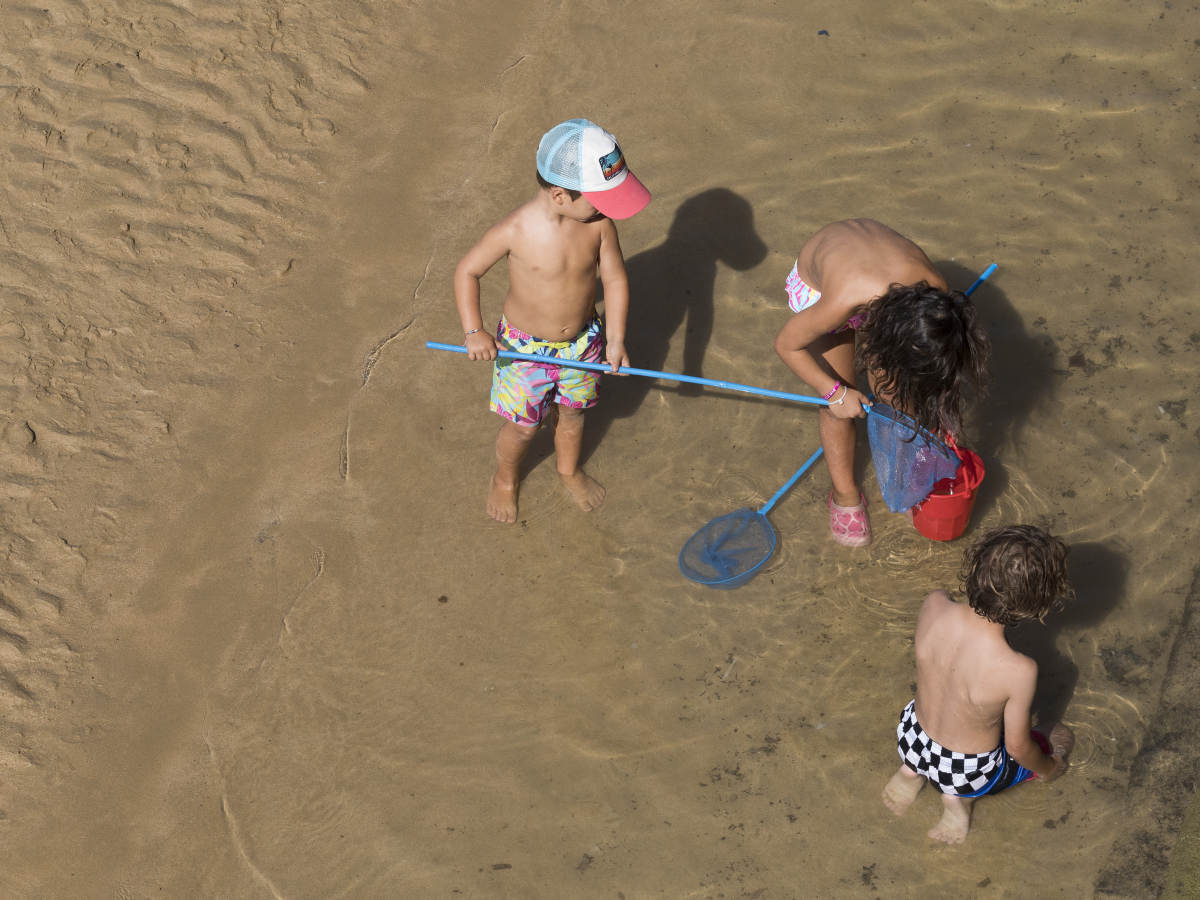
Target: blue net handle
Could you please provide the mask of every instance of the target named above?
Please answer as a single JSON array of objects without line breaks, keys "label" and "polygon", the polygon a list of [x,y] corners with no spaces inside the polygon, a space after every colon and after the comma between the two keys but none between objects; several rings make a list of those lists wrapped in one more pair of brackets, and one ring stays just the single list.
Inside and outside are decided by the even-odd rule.
[{"label": "blue net handle", "polygon": [[[690,383],[753,394],[761,396],[828,407],[830,402],[823,398],[773,390],[754,386],[676,373],[632,367],[623,367],[618,374],[634,375],[685,383]],[[612,373],[611,365],[572,360],[565,360],[554,357],[500,350],[497,357],[594,371]],[[432,341],[425,341],[426,348],[466,354],[467,350],[465,346]],[[998,268],[997,263],[991,263],[971,286],[964,291],[964,296],[968,296]]]},{"label": "blue net handle", "polygon": [[971,285],[963,292],[964,296],[968,296],[994,273],[999,265],[993,262],[989,265]]},{"label": "blue net handle", "polygon": [[[822,398],[792,393],[702,377],[633,367],[622,367],[618,373],[613,373],[610,365],[502,350],[496,354],[501,358],[535,362],[540,364],[582,369],[612,374],[633,375],[686,383],[690,383],[753,394],[766,397],[823,406],[828,406],[830,402]],[[426,348],[466,354],[466,346],[430,341],[425,341]]]},{"label": "blue net handle", "polygon": [[766,503],[758,510],[758,514],[765,516],[773,507],[790,489],[799,479],[822,456],[823,448],[819,447],[810,457]]}]

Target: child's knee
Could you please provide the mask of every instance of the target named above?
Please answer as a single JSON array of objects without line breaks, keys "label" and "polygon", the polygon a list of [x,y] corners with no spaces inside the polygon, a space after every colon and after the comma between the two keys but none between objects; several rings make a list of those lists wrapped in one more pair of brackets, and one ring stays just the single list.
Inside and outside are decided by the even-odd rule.
[{"label": "child's knee", "polygon": [[524,425],[507,420],[501,429],[500,439],[508,438],[513,441],[521,443],[527,443],[531,441],[538,431],[538,425]]}]

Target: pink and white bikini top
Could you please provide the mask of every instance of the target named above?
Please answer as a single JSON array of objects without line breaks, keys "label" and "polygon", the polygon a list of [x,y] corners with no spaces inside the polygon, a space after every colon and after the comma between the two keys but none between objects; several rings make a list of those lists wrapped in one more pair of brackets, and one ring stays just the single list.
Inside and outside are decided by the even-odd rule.
[{"label": "pink and white bikini top", "polygon": [[[798,313],[818,302],[822,296],[820,291],[813,289],[803,281],[798,272],[798,259],[785,282],[785,290],[789,297],[788,306],[794,313]],[[833,333],[847,329],[858,330],[865,318],[865,313],[857,313],[849,318],[844,325],[837,329]]]}]

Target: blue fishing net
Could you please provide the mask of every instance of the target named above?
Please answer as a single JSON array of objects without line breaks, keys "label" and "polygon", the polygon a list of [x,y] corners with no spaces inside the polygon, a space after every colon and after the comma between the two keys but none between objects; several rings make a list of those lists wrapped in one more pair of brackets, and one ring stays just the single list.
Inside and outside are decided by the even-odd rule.
[{"label": "blue fishing net", "polygon": [[693,535],[681,550],[678,561],[681,572],[689,579],[714,588],[736,588],[749,581],[772,556],[777,542],[776,532],[766,516],[774,506],[821,456],[824,451],[819,447],[758,511],[743,508],[713,519]]},{"label": "blue fishing net", "polygon": [[743,508],[713,519],[691,537],[680,552],[679,565],[681,572],[691,580],[716,588],[736,588],[748,581],[771,556],[776,545],[776,533],[765,515],[748,508]]},{"label": "blue fishing net", "polygon": [[918,427],[914,419],[876,400],[870,408],[868,427],[870,445],[878,483],[885,503],[893,513],[907,510],[927,497],[939,480],[955,477],[959,466],[959,458],[950,447],[926,430]]}]

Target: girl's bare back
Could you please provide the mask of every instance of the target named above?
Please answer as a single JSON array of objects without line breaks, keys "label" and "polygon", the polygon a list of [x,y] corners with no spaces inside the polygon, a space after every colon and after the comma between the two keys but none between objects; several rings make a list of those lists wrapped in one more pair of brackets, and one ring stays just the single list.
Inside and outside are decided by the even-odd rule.
[{"label": "girl's bare back", "polygon": [[814,289],[820,291],[823,299],[848,308],[859,306],[885,293],[892,284],[913,284],[923,281],[944,290],[948,285],[919,246],[885,225],[872,219],[852,219],[833,223],[822,228],[805,243],[797,260],[800,277]]}]

